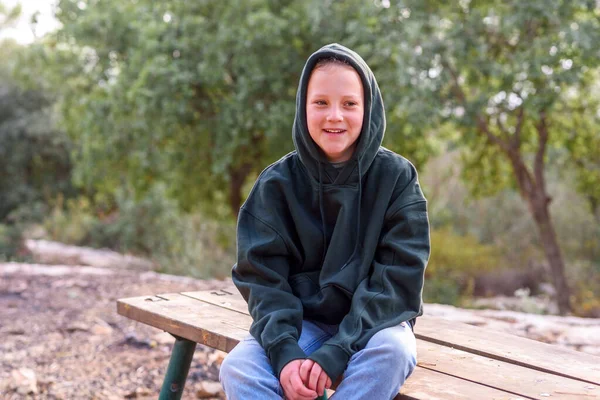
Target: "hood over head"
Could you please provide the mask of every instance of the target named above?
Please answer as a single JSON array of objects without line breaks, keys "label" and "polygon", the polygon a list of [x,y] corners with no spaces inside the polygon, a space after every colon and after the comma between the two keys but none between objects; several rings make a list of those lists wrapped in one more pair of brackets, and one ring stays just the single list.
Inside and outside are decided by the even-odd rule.
[{"label": "hood over head", "polygon": [[[337,43],[333,43],[325,46],[313,53],[308,59],[302,71],[296,98],[296,113],[293,128],[293,140],[300,160],[314,178],[320,180],[320,163],[325,166],[330,165],[324,153],[313,140],[308,132],[306,113],[306,101],[308,84],[312,72],[316,64],[322,59],[333,58],[345,61],[356,70],[362,81],[364,93],[364,114],[362,127],[355,151],[341,174],[346,178],[354,170],[354,166],[358,163],[358,169],[363,176],[368,170],[378,151],[383,139],[386,123],[382,96],[375,78],[371,70],[363,59],[355,52]],[[340,182],[339,176],[336,182]]]}]

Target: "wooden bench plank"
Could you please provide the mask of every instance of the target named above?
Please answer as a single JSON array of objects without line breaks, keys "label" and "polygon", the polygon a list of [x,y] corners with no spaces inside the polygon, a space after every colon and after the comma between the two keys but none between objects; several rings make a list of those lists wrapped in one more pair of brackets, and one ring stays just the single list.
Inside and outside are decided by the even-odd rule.
[{"label": "wooden bench plank", "polygon": [[401,388],[400,394],[396,396],[394,400],[411,400],[415,399],[424,400],[457,400],[474,399],[497,400],[524,400],[528,398],[510,394],[503,391],[441,373],[425,368],[417,366],[413,373]]},{"label": "wooden bench plank", "polygon": [[[419,318],[415,327],[415,336],[420,339],[513,364],[600,386],[600,357],[563,348],[510,334],[483,329],[463,323],[448,321],[440,318],[424,316]],[[234,286],[218,291],[183,292],[184,295],[206,302],[243,313],[247,313],[247,304]],[[521,348],[528,351],[517,351]]]},{"label": "wooden bench plank", "polygon": [[180,294],[208,303],[218,305],[218,306],[242,313],[249,314],[247,303],[235,287],[229,287],[227,288],[218,290],[183,292]]},{"label": "wooden bench plank", "polygon": [[576,400],[584,398],[595,398],[600,399],[600,386],[593,385],[588,383],[512,364],[445,346],[417,339],[419,366],[467,380],[471,380],[484,385],[529,398],[537,399],[546,397],[550,397],[568,400]]},{"label": "wooden bench plank", "polygon": [[[490,358],[467,352],[456,350],[456,346],[447,347],[420,339],[418,340],[420,365],[434,366],[432,370],[453,375],[460,378],[474,380],[473,376],[477,376],[477,382],[493,387],[538,399],[541,394],[560,395],[562,399],[577,399],[583,396],[595,396],[593,392],[594,388],[588,383],[559,376],[554,374],[550,374]],[[187,292],[182,294],[196,299],[243,313],[247,307],[243,298],[232,290],[225,291]],[[529,346],[541,344],[534,341],[529,340],[525,343]],[[543,347],[550,346],[542,343]]]},{"label": "wooden bench plank", "polygon": [[234,348],[240,340],[247,336],[252,320],[251,316],[238,313],[226,313],[220,308],[207,303],[203,303],[180,294],[166,294],[162,295],[139,297],[117,300],[117,312],[126,317],[163,330],[186,339],[228,352]]},{"label": "wooden bench plank", "polygon": [[424,316],[418,319],[415,329],[415,334],[417,338],[442,345],[456,348],[468,352],[568,378],[575,379],[594,385],[600,385],[600,357],[585,353],[567,349],[561,347],[506,333],[488,330],[462,323],[448,321],[443,319]]},{"label": "wooden bench plank", "polygon": [[[194,299],[180,294],[162,294],[160,295],[131,298],[118,300],[117,305],[118,313],[131,319],[165,330],[178,336],[228,352],[242,339],[246,336],[252,321],[248,315]],[[505,400],[510,399],[524,399],[499,390],[465,380],[427,368],[418,367],[403,387],[396,399],[446,399],[451,400],[468,398]]]}]

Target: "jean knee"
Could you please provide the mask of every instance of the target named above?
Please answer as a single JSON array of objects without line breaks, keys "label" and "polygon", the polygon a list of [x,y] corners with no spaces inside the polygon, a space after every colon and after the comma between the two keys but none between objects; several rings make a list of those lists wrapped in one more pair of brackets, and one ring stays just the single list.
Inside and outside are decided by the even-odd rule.
[{"label": "jean knee", "polygon": [[229,353],[225,357],[221,364],[219,372],[219,378],[220,382],[231,380],[235,381],[246,375],[246,371],[253,371],[257,366],[252,365],[261,354],[252,354],[253,347],[248,345],[246,342],[243,342],[235,348]]},{"label": "jean knee", "polygon": [[240,365],[232,358],[236,357],[230,357],[232,354],[228,354],[224,359],[220,366],[219,371],[219,381],[222,382],[226,381],[238,374],[237,370],[236,365]]},{"label": "jean knee", "polygon": [[[381,358],[380,362],[392,369],[404,370],[408,375],[412,372],[416,366],[417,362],[416,353],[416,341],[413,336],[412,332],[397,332],[395,327],[391,329],[381,331],[374,335],[369,342],[368,347],[378,348]],[[404,329],[411,329],[407,327]]]},{"label": "jean knee", "polygon": [[401,366],[403,365],[411,369],[416,366],[416,354],[408,348],[406,346],[402,346],[397,343],[387,343],[378,347],[381,355],[380,363],[386,364],[386,366],[391,368]]},{"label": "jean knee", "polygon": [[416,351],[410,350],[404,347],[398,356],[397,360],[403,363],[406,374],[406,378],[411,375],[417,364],[417,357]]}]

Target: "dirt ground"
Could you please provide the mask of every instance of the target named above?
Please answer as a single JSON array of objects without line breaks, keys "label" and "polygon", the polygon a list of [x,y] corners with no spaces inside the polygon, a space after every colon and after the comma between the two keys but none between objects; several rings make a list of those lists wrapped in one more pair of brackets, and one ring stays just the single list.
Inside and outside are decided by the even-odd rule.
[{"label": "dirt ground", "polygon": [[[172,292],[200,290],[222,287],[227,282],[194,280],[187,278],[178,278],[147,272],[82,267],[0,264],[0,399],[144,399],[157,398],[169,359],[173,338],[161,331],[127,319],[116,313],[116,300],[120,298]],[[218,383],[218,367],[224,354],[199,345],[194,356],[183,398],[224,398]]]}]

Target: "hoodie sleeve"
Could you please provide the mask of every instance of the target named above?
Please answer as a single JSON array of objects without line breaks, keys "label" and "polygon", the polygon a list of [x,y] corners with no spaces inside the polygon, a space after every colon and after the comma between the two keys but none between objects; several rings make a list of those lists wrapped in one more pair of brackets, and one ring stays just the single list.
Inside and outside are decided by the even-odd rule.
[{"label": "hoodie sleeve", "polygon": [[350,312],[343,318],[337,334],[329,340],[309,357],[320,365],[334,382],[343,373],[351,356],[364,348],[372,336],[381,330],[410,320],[421,314],[424,274],[430,251],[429,225],[425,200],[418,183],[416,172],[412,166],[409,183],[395,189],[400,192],[387,211],[377,250],[373,261],[370,275],[359,284],[353,295]]},{"label": "hoodie sleeve", "polygon": [[242,208],[238,219],[238,260],[232,271],[233,282],[247,302],[253,321],[250,332],[266,351],[277,377],[285,365],[292,360],[307,358],[297,343],[301,332],[303,313],[302,303],[293,293],[288,281],[290,252],[288,247],[280,234],[269,224]]}]

